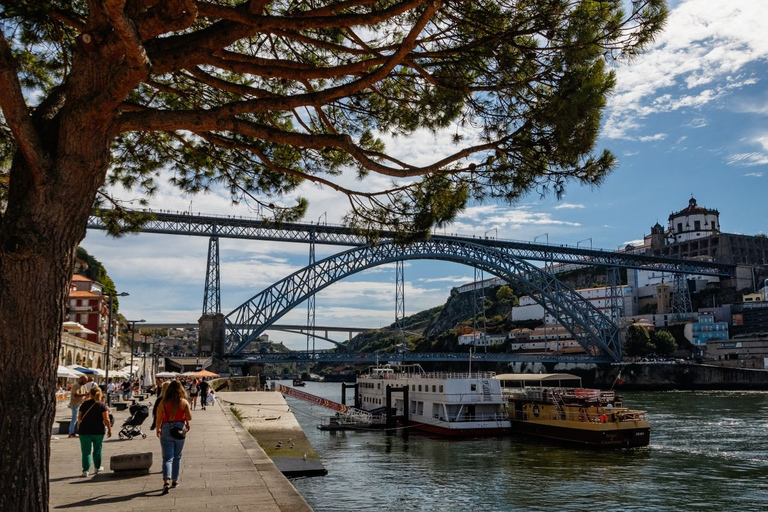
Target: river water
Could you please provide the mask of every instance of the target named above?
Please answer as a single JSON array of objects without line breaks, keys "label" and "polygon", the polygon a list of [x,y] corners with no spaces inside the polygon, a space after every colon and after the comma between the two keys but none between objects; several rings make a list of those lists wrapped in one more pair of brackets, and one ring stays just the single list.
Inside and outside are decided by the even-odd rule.
[{"label": "river water", "polygon": [[[315,511],[530,511],[551,510],[596,511],[768,511],[768,392],[693,392],[623,392],[626,406],[647,411],[652,428],[650,447],[632,450],[602,451],[557,445],[518,437],[450,440],[414,433],[408,435],[358,431],[328,432],[317,430],[316,425],[332,411],[287,398],[297,418],[328,471],[328,476],[292,480],[295,486]],[[308,383],[304,391],[333,400],[340,401],[341,383]]]}]

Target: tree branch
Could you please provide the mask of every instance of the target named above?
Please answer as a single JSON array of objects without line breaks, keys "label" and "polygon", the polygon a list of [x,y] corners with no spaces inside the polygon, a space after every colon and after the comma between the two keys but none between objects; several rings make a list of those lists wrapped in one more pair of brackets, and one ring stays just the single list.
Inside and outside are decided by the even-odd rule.
[{"label": "tree branch", "polygon": [[[262,113],[274,110],[287,110],[299,107],[330,103],[335,100],[350,96],[384,79],[412,50],[416,43],[419,35],[441,4],[440,0],[429,3],[398,48],[378,69],[360,79],[315,93],[299,94],[288,97],[273,97],[252,101],[235,102],[204,111],[173,112],[167,111],[148,111],[144,113],[126,113],[121,120],[121,130],[169,130],[186,129],[178,124],[185,120],[193,125],[204,124],[214,121],[222,122],[229,117],[250,113]],[[215,128],[208,126],[201,126],[205,130],[214,130]]]},{"label": "tree branch", "polygon": [[8,126],[13,134],[14,141],[26,161],[34,183],[40,183],[51,164],[50,157],[43,147],[42,143],[34,126],[17,75],[17,63],[3,33],[0,31],[0,88],[3,92],[0,96],[0,104]]}]

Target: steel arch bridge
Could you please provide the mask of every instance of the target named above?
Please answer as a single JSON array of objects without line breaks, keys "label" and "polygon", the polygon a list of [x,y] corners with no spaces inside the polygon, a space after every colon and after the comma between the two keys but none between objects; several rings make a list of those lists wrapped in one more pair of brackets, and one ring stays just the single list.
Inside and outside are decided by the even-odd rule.
[{"label": "steel arch bridge", "polygon": [[224,348],[227,356],[236,357],[274,323],[293,308],[305,301],[313,294],[344,278],[367,269],[400,260],[433,259],[449,261],[476,267],[510,282],[517,282],[528,288],[534,298],[564,326],[591,357],[621,361],[621,345],[619,329],[614,322],[576,292],[549,273],[499,248],[454,238],[435,236],[429,240],[406,245],[396,244],[390,241],[357,247],[329,257],[307,266],[265,289],[224,317]]}]

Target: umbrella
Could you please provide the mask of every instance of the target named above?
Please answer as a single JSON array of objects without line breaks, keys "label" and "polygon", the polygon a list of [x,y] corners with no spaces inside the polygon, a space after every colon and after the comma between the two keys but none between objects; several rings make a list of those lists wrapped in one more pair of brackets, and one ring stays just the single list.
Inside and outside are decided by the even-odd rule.
[{"label": "umbrella", "polygon": [[156,374],[156,377],[161,378],[173,378],[179,375],[173,372],[160,372]]},{"label": "umbrella", "polygon": [[203,370],[194,373],[190,376],[197,378],[219,377],[219,375],[215,373],[211,372],[207,370]]},{"label": "umbrella", "polygon": [[61,365],[58,365],[57,373],[57,377],[66,378],[77,378],[81,375],[78,374],[66,367]]},{"label": "umbrella", "polygon": [[68,332],[77,333],[93,334],[97,334],[97,333],[80,324],[76,322],[63,322],[63,329]]},{"label": "umbrella", "polygon": [[86,368],[79,366],[75,366],[73,369],[83,374],[90,375],[98,375],[98,371],[95,369],[90,368]]},{"label": "umbrella", "polygon": [[67,366],[66,368],[71,372],[78,376],[78,377],[85,376],[85,374],[77,370],[75,366]]}]

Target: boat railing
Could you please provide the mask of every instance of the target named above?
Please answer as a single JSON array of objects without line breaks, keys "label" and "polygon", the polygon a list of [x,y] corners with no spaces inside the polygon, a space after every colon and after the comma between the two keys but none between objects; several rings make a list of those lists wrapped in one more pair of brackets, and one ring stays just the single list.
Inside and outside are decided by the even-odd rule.
[{"label": "boat railing", "polygon": [[439,379],[445,380],[450,379],[491,379],[495,377],[496,372],[435,372],[424,373],[404,372],[396,372],[394,373],[363,374],[359,375],[360,379]]},{"label": "boat railing", "polygon": [[499,413],[477,414],[463,414],[458,417],[446,418],[437,414],[433,414],[433,419],[452,423],[486,421],[505,421],[509,419],[509,415],[505,412],[497,412]]},{"label": "boat railing", "polygon": [[572,407],[561,410],[550,410],[549,413],[541,412],[539,416],[536,416],[527,410],[517,410],[511,411],[510,416],[514,419],[520,421],[528,421],[536,419],[543,420],[559,420],[574,421],[590,423],[613,423],[632,422],[642,420],[647,420],[647,415],[646,411],[634,410],[627,409],[613,410],[602,407],[582,408],[577,409]]}]

